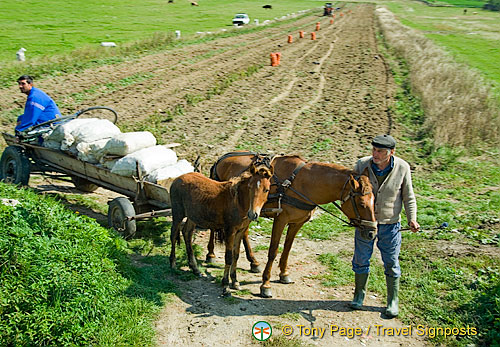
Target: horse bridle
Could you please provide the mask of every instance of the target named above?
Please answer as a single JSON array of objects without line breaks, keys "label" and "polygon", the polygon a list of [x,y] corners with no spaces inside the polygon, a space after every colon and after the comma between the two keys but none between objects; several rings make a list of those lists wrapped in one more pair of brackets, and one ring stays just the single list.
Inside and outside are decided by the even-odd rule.
[{"label": "horse bridle", "polygon": [[[362,196],[370,194],[370,193],[355,192],[350,184],[350,189],[348,194],[343,198],[342,197],[344,194],[345,189],[350,179],[349,177],[344,184],[341,193],[340,197],[341,202],[340,206],[335,202],[332,203],[341,210],[343,209],[340,207],[350,199],[351,201],[356,218],[349,218],[350,222],[349,225],[356,227],[368,227],[377,228],[377,222],[362,219],[359,212],[355,199],[356,196]],[[359,182],[360,176],[354,176],[355,180]]]},{"label": "horse bridle", "polygon": [[[287,187],[299,196],[313,204],[313,206],[317,207],[349,226],[359,228],[369,227],[377,229],[377,222],[362,219],[359,213],[355,199],[356,196],[361,196],[369,194],[369,193],[364,194],[359,192],[355,192],[351,185],[349,193],[346,197],[342,199],[342,195],[344,194],[345,188],[349,181],[349,177],[344,184],[341,193],[340,197],[342,202],[341,205],[337,204],[334,200],[332,203],[342,212],[342,206],[347,200],[351,199],[353,205],[353,209],[356,215],[356,219],[349,218],[349,222],[347,222],[343,219],[335,215],[326,209],[319,205],[309,198],[303,194],[294,189],[289,185]],[[360,176],[355,176],[357,182]]]}]

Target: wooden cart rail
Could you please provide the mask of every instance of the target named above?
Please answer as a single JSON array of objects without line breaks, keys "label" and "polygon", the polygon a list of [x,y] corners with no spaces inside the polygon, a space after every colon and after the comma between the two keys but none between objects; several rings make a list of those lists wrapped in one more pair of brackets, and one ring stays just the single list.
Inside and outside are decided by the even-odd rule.
[{"label": "wooden cart rail", "polygon": [[[126,196],[132,200],[133,204],[126,198],[116,198],[109,203],[108,220],[110,225],[126,236],[130,236],[136,232],[135,220],[154,217],[168,214],[170,206],[170,185],[174,179],[167,181],[160,185],[133,177],[123,176],[112,173],[109,169],[79,160],[70,154],[60,150],[43,147],[32,143],[19,143],[14,135],[3,133],[3,137],[8,145],[0,160],[0,179],[17,184],[27,185],[30,173],[41,173],[54,172],[71,177],[77,188],[83,187],[83,191],[91,192],[99,186]],[[161,209],[155,211],[155,207]]]}]

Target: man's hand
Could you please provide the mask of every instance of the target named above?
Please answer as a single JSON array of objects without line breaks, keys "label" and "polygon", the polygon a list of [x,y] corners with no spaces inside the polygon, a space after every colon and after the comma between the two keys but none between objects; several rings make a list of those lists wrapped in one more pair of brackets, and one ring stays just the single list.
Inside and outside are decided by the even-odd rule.
[{"label": "man's hand", "polygon": [[418,222],[416,221],[411,221],[409,224],[410,230],[413,232],[418,232],[420,230],[420,226]]}]

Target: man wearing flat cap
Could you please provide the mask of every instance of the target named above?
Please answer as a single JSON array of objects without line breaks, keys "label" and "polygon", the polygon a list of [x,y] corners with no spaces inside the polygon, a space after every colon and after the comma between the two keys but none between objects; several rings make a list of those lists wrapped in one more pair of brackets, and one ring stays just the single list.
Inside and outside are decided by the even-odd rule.
[{"label": "man wearing flat cap", "polygon": [[[395,155],[396,140],[391,135],[379,135],[372,140],[372,155],[359,159],[354,168],[355,172],[363,172],[367,167],[375,198],[375,216],[378,224],[377,231],[377,246],[380,250],[385,270],[387,290],[387,306],[385,314],[388,319],[398,316],[398,294],[401,271],[399,264],[399,256],[401,244],[400,221],[400,215],[404,204],[406,216],[410,229],[414,232],[418,231],[420,227],[417,221],[417,207],[412,185],[410,168],[407,162]],[[350,305],[354,309],[361,309],[366,292],[366,288],[369,274],[370,259],[373,251],[374,241],[363,238],[359,230],[355,231],[355,249],[351,267],[355,273],[355,289],[354,298]]]}]

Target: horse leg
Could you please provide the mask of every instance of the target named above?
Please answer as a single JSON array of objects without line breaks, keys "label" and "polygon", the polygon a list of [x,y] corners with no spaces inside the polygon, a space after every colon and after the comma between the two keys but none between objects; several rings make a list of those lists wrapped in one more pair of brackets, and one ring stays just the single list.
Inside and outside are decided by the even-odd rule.
[{"label": "horse leg", "polygon": [[232,262],[230,270],[231,282],[231,288],[237,290],[241,290],[240,285],[238,281],[237,280],[237,273],[236,275],[237,264],[239,257],[240,250],[242,237],[244,237],[244,232],[240,231],[236,234],[234,241],[233,249],[232,254]]},{"label": "horse leg", "polygon": [[260,264],[256,259],[252,250],[249,240],[249,228],[247,227],[243,234],[243,244],[245,249],[246,257],[249,262],[251,267],[250,272],[255,273],[259,273],[262,271],[260,267]]},{"label": "horse leg", "polygon": [[287,263],[289,254],[295,237],[297,233],[300,229],[304,223],[296,223],[292,224],[289,224],[283,250],[281,255],[279,264],[280,272],[280,282],[285,284],[289,284],[294,282],[290,279],[287,267]]},{"label": "horse leg", "polygon": [[271,298],[272,296],[270,281],[271,275],[272,265],[277,255],[280,240],[283,230],[287,223],[286,221],[278,216],[274,220],[272,231],[270,246],[268,253],[268,259],[262,276],[263,282],[260,288],[260,292],[262,297],[267,298]]},{"label": "horse leg", "polygon": [[182,232],[183,234],[186,248],[186,252],[189,266],[195,275],[200,276],[201,274],[197,266],[197,262],[192,248],[192,237],[196,226],[193,222],[188,219],[185,224]]},{"label": "horse leg", "polygon": [[173,213],[170,239],[171,241],[171,251],[169,259],[170,259],[170,266],[172,269],[176,269],[176,252],[175,247],[176,249],[176,243],[179,236],[179,229],[182,221],[184,217],[182,214],[176,213],[173,209]]},{"label": "horse leg", "polygon": [[209,264],[214,263],[215,261],[214,245],[215,243],[215,235],[216,231],[212,229],[210,229],[210,236],[208,246],[207,245],[208,252],[206,256],[206,263]]},{"label": "horse leg", "polygon": [[223,279],[222,278],[223,291],[222,296],[230,296],[229,287],[229,278],[230,268],[232,264],[232,255],[235,235],[235,231],[232,229],[225,229],[225,263]]}]

